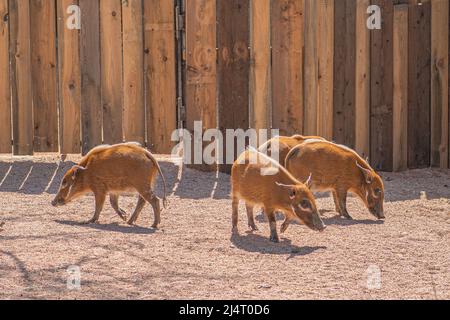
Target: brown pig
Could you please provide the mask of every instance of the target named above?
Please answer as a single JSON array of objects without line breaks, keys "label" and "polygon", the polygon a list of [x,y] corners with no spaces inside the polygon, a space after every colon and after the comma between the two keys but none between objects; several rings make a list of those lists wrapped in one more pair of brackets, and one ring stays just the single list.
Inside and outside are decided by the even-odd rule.
[{"label": "brown pig", "polygon": [[279,151],[278,154],[280,164],[285,165],[285,160],[288,153],[296,146],[308,140],[312,139],[321,140],[325,140],[324,138],[317,136],[312,136],[294,135],[290,137],[284,136],[278,136],[271,139],[266,142],[259,147],[259,151],[273,157],[273,148],[278,144]]},{"label": "brown pig", "polygon": [[[246,205],[248,220],[248,224],[251,229],[257,230],[254,219],[253,210],[255,206],[262,206],[269,220],[271,233],[270,240],[274,242],[279,242],[276,225],[275,211],[280,211],[284,213],[289,220],[298,220],[314,230],[322,231],[326,228],[317,211],[315,200],[308,186],[295,179],[288,171],[277,162],[273,160],[269,157],[255,150],[247,150],[237,159],[232,168],[231,182],[232,184],[232,220],[233,232],[237,232],[238,218],[238,209],[240,200],[245,201]],[[284,225],[281,232],[285,231]]]},{"label": "brown pig", "polygon": [[127,218],[124,211],[120,209],[118,203],[119,195],[124,192],[135,191],[139,192],[139,199],[135,210],[128,223],[132,224],[136,221],[146,202],[150,203],[154,211],[154,223],[152,227],[157,228],[160,223],[160,200],[153,191],[158,172],[164,182],[164,195],[163,204],[166,208],[166,183],[159,164],[151,153],[136,143],[126,143],[109,146],[100,146],[93,149],[76,165],[67,171],[63,179],[58,193],[52,202],[52,206],[62,206],[90,192],[94,192],[95,200],[95,212],[93,218],[86,223],[98,223],[100,214],[103,208],[106,197],[109,193],[112,207],[125,222]]},{"label": "brown pig", "polygon": [[332,191],[337,213],[346,218],[352,219],[347,211],[346,202],[348,192],[356,194],[364,203],[372,215],[379,219],[385,219],[383,208],[384,196],[384,185],[380,176],[372,169],[370,165],[353,150],[345,146],[326,141],[314,140],[309,140],[291,150],[286,159],[286,168],[296,179],[301,179],[312,174],[312,191]]}]

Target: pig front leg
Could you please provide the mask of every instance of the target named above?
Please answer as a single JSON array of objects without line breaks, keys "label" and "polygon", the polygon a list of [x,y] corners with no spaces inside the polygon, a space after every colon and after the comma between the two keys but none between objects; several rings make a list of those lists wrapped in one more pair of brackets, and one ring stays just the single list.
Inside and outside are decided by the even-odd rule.
[{"label": "pig front leg", "polygon": [[110,202],[112,207],[119,216],[123,221],[127,221],[127,216],[126,212],[119,207],[119,195],[114,194],[110,194]]},{"label": "pig front leg", "polygon": [[337,202],[339,206],[339,210],[338,211],[340,215],[341,216],[347,219],[352,220],[354,219],[349,215],[349,214],[346,207],[347,201],[347,192],[346,190],[344,191],[337,191],[335,192],[337,196]]},{"label": "pig front leg", "polygon": [[271,209],[265,208],[265,211],[267,215],[269,222],[270,226],[270,230],[271,234],[270,237],[270,241],[277,243],[280,241],[279,238],[277,231],[276,219],[276,215],[275,210]]},{"label": "pig front leg", "polygon": [[282,225],[280,229],[281,234],[282,233],[285,233],[292,221],[290,218],[286,217],[285,220]]},{"label": "pig front leg", "polygon": [[239,207],[239,198],[235,197],[233,197],[232,202],[232,232],[234,233],[238,232],[238,225]]},{"label": "pig front leg", "polygon": [[99,221],[100,214],[103,209],[106,198],[106,193],[104,192],[95,192],[94,190],[95,200],[95,212],[93,218],[82,224],[87,224],[98,223]]}]

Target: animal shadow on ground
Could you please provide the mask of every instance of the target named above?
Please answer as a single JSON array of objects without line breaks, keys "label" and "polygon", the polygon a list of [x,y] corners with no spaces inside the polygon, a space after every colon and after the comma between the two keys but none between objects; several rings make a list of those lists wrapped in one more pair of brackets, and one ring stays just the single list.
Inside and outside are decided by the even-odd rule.
[{"label": "animal shadow on ground", "polygon": [[230,239],[232,243],[236,248],[249,252],[276,255],[289,255],[288,260],[296,256],[305,256],[313,253],[316,251],[323,249],[324,250],[328,248],[323,246],[313,247],[306,246],[304,247],[299,247],[292,244],[291,240],[283,238],[280,241],[280,243],[274,243],[270,241],[268,237],[260,235],[256,233],[249,232],[244,235],[235,232],[234,231]]},{"label": "animal shadow on ground", "polygon": [[147,228],[136,226],[121,225],[117,223],[107,224],[83,224],[79,222],[64,220],[55,220],[56,223],[63,225],[77,227],[82,227],[102,231],[106,231],[119,233],[130,234],[142,235],[153,234],[157,232],[157,230],[152,228]]},{"label": "animal shadow on ground", "polygon": [[369,219],[357,220],[359,219],[350,220],[343,218],[338,215],[335,215],[337,216],[322,218],[322,219],[327,226],[331,225],[342,226],[364,225],[380,225],[384,224],[384,220],[374,220]]}]

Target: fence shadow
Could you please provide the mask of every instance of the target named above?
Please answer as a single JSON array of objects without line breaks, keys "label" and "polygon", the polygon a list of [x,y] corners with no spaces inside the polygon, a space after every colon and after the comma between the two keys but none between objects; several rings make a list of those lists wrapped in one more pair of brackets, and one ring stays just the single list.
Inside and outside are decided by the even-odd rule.
[{"label": "fence shadow", "polygon": [[[30,160],[0,163],[0,192],[15,192],[33,195],[46,194],[57,194],[63,175],[76,163],[72,162],[37,162]],[[169,161],[159,161],[160,165],[167,183],[167,192],[169,196],[191,199],[208,199],[223,200],[230,199],[231,188],[230,175],[218,172],[207,172],[199,171],[179,165]],[[408,200],[450,198],[450,170],[431,169],[413,170],[401,173],[381,173],[385,184],[385,202],[394,202]],[[156,192],[160,197],[163,193],[163,186],[159,178],[156,187]],[[315,193],[316,198],[330,197],[329,193]]]}]

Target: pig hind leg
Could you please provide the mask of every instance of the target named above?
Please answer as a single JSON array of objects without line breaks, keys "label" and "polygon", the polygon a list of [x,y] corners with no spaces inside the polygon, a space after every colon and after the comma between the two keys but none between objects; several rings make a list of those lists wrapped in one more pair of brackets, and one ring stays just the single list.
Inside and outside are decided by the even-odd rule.
[{"label": "pig hind leg", "polygon": [[151,204],[152,207],[154,212],[154,222],[152,226],[152,228],[158,228],[159,225],[161,221],[160,215],[161,211],[160,204],[160,199],[152,192],[154,191],[148,191],[140,193],[141,197]]},{"label": "pig hind leg", "polygon": [[253,231],[257,231],[258,229],[255,223],[254,216],[254,206],[250,204],[247,203],[246,205],[246,209],[248,218],[248,224],[249,228]]},{"label": "pig hind leg", "polygon": [[127,216],[126,212],[119,207],[119,195],[113,194],[111,194],[110,197],[110,202],[112,207],[119,216],[123,221],[127,221]]},{"label": "pig hind leg", "polygon": [[138,219],[140,214],[146,203],[146,200],[140,196],[139,196],[137,204],[133,214],[132,215],[128,222],[129,225],[133,225],[137,220]]}]

